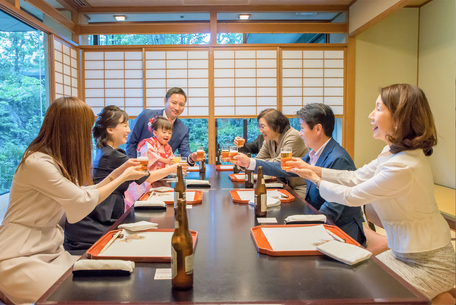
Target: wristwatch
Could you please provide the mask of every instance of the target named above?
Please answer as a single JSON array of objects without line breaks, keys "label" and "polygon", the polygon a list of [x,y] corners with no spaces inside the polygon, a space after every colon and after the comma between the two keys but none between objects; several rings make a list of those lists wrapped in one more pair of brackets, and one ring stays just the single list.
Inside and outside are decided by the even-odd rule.
[{"label": "wristwatch", "polygon": [[321,180],[321,178],[319,178],[313,183],[316,185],[317,189],[319,189],[319,184]]}]

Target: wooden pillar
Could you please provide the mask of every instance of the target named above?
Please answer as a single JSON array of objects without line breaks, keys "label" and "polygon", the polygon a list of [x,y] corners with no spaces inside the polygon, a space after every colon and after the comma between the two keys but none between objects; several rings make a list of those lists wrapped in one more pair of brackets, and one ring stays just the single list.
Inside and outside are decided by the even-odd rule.
[{"label": "wooden pillar", "polygon": [[210,14],[210,25],[211,43],[209,44],[213,45],[217,45],[217,12],[215,11],[211,11]]},{"label": "wooden pillar", "polygon": [[6,2],[7,2],[14,6],[18,9],[20,9],[20,0],[6,0]]}]

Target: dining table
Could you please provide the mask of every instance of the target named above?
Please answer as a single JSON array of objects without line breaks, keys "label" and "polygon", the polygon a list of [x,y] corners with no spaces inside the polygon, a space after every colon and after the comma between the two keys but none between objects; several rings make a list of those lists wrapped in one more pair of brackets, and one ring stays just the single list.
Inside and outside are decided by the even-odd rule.
[{"label": "dining table", "polygon": [[[348,265],[324,255],[275,256],[259,253],[252,236],[251,229],[259,224],[252,205],[233,202],[230,191],[244,188],[244,183],[231,181],[228,175],[233,171],[218,171],[215,165],[206,165],[206,172],[201,176],[199,172],[188,172],[185,179],[206,180],[210,181],[210,187],[193,188],[203,193],[202,202],[187,210],[189,229],[198,232],[194,255],[194,283],[192,289],[182,291],[173,289],[171,279],[154,279],[157,269],[171,269],[170,263],[159,263],[137,262],[133,272],[128,276],[74,276],[71,267],[35,304],[159,304],[172,303],[195,304],[430,304],[429,300],[394,272],[373,256],[366,260],[354,265]],[[168,205],[166,210],[138,210],[131,207],[124,214],[110,229],[115,230],[119,224],[143,221],[157,223],[159,229],[174,229],[175,218],[173,205]],[[283,203],[279,206],[268,208],[267,217],[276,219],[277,223],[272,225],[285,225],[284,221],[288,216],[302,214],[312,215],[320,213],[284,183],[284,188],[295,197],[294,201]],[[175,183],[161,180],[154,183],[152,187],[169,186],[173,187]],[[85,253],[80,259],[88,259]],[[327,225],[333,225],[329,220]]]}]

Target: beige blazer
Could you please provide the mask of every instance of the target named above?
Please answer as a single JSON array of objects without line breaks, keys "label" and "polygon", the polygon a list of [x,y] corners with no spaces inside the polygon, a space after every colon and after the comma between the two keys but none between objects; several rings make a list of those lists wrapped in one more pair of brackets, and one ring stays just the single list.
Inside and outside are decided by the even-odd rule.
[{"label": "beige blazer", "polygon": [[[291,127],[283,133],[279,138],[278,144],[276,144],[274,140],[270,140],[264,141],[262,148],[258,154],[255,159],[263,160],[271,162],[280,162],[281,148],[292,147],[292,156],[294,157],[301,158],[308,153],[309,149],[305,145],[303,140],[296,129]],[[305,198],[305,194],[306,184],[305,179],[300,177],[293,177],[291,178],[287,178],[289,185],[303,198]]]}]

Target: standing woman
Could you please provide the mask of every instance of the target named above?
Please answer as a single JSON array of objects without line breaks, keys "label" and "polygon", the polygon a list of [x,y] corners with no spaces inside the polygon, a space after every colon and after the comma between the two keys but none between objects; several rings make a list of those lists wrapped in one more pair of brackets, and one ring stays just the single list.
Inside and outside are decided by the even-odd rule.
[{"label": "standing woman", "polygon": [[93,112],[87,104],[75,97],[63,97],[54,101],[47,110],[40,132],[26,150],[13,178],[8,209],[0,229],[0,290],[14,303],[33,303],[78,259],[64,250],[62,245],[64,236],[63,229],[57,224],[65,212],[69,222],[73,223],[79,221],[88,214],[120,185],[125,181],[138,179],[146,174],[131,167],[139,162],[129,161],[118,168],[99,184],[93,185],[90,175],[91,157],[91,128],[94,122]]},{"label": "standing woman", "polygon": [[[169,167],[151,172],[149,175],[135,181],[126,181],[116,188],[112,194],[102,202],[88,215],[78,222],[72,224],[67,221],[65,225],[65,235],[64,248],[72,254],[82,254],[94,244],[108,229],[113,224],[122,216],[125,211],[124,193],[128,188],[130,183],[134,182],[140,184],[146,181],[151,183],[168,175],[176,172],[178,163]],[[129,118],[127,113],[116,106],[107,106],[99,114],[92,131],[97,144],[97,153],[93,165],[93,179],[94,183],[98,183],[104,180],[108,176],[117,168],[129,160],[129,158],[124,150],[118,147],[126,143],[128,135],[130,131],[128,120]]]},{"label": "standing woman", "polygon": [[437,142],[437,136],[432,113],[424,92],[417,87],[406,84],[395,84],[381,89],[373,111],[369,116],[373,130],[373,136],[387,144],[376,160],[355,171],[340,171],[316,167],[297,160],[293,163],[295,172],[316,184],[322,197],[326,200],[350,206],[360,206],[371,203],[381,220],[387,236],[389,250],[376,256],[384,263],[436,304],[454,304],[455,264],[455,253],[452,245],[449,226],[440,213],[434,197],[434,184],[431,167],[426,157],[431,155]]}]

